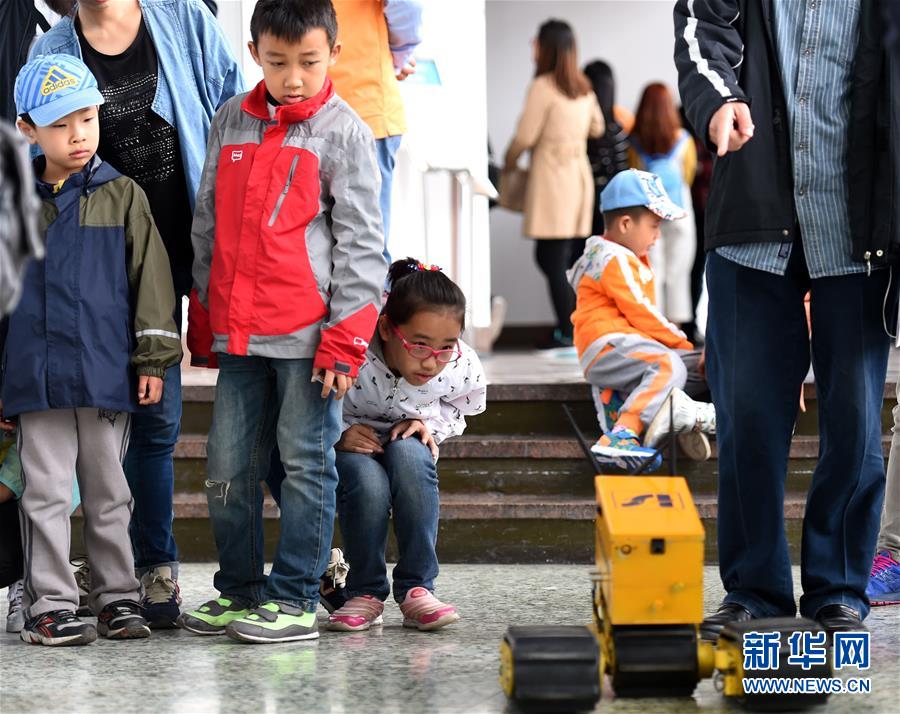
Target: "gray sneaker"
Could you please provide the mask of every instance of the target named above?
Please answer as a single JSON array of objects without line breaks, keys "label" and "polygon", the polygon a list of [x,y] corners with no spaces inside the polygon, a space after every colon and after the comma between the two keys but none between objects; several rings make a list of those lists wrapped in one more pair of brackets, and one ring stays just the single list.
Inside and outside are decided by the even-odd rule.
[{"label": "gray sneaker", "polygon": [[234,640],[250,643],[276,643],[319,638],[318,626],[315,612],[308,612],[296,607],[277,601],[270,601],[264,603],[244,617],[234,620],[226,626],[226,634]]},{"label": "gray sneaker", "polygon": [[21,632],[25,624],[25,614],[22,600],[24,581],[21,579],[11,584],[8,588],[8,601],[9,607],[6,622],[6,631],[9,633],[17,633]]},{"label": "gray sneaker", "polygon": [[85,556],[80,556],[70,560],[70,562],[76,569],[74,575],[78,589],[79,603],[77,615],[81,617],[88,617],[93,615],[88,605],[88,601],[91,588],[91,577],[90,566]]},{"label": "gray sneaker", "polygon": [[196,610],[183,612],[178,619],[178,626],[187,631],[200,635],[218,635],[225,634],[227,625],[232,621],[250,614],[251,610],[247,604],[221,595],[221,597],[208,601],[200,606]]}]

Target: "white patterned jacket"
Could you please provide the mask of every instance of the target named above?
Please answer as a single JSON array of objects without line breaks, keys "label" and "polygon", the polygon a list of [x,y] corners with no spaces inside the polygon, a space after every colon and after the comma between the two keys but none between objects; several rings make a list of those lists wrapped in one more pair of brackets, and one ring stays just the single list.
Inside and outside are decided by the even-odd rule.
[{"label": "white patterned jacket", "polygon": [[380,338],[376,335],[372,340],[368,349],[356,383],[343,399],[343,430],[358,422],[373,427],[381,437],[386,437],[394,424],[407,419],[418,419],[424,422],[438,444],[448,438],[462,434],[466,426],[465,417],[481,413],[486,409],[486,379],[480,360],[473,349],[460,340],[458,345],[462,353],[461,359],[447,365],[441,373],[424,385],[416,386],[395,375],[385,363]]}]

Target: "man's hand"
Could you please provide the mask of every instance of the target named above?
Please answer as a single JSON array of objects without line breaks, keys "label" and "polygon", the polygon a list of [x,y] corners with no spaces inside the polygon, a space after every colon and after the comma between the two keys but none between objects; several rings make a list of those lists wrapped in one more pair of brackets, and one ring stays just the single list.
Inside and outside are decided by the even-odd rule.
[{"label": "man's hand", "polygon": [[158,403],[162,397],[164,382],[162,378],[144,375],[140,375],[138,387],[138,400],[140,405],[150,405]]},{"label": "man's hand", "polygon": [[709,136],[711,140],[717,147],[717,155],[722,158],[726,153],[739,151],[753,136],[755,128],[752,119],[749,106],[743,102],[730,102],[723,105],[715,112],[710,121],[709,128]]},{"label": "man's hand", "polygon": [[416,63],[414,58],[410,57],[408,60],[406,65],[397,72],[396,77],[397,81],[403,81],[409,76],[415,73],[417,71],[415,69]]},{"label": "man's hand", "polygon": [[3,416],[3,409],[2,400],[0,400],[0,431],[9,433],[16,431],[16,424],[14,419],[8,420]]},{"label": "man's hand", "polygon": [[390,440],[394,442],[397,438],[404,439],[416,435],[430,450],[434,458],[437,459],[439,451],[438,447],[431,433],[427,427],[422,421],[415,419],[408,419],[400,422],[394,425],[390,432]]},{"label": "man's hand", "polygon": [[383,449],[377,433],[371,426],[360,424],[352,424],[342,435],[335,447],[337,450],[363,454],[379,454],[383,453]]},{"label": "man's hand", "polygon": [[321,398],[326,400],[333,389],[335,395],[335,399],[340,400],[355,383],[357,378],[327,370],[319,368],[313,369],[311,382],[322,382]]}]

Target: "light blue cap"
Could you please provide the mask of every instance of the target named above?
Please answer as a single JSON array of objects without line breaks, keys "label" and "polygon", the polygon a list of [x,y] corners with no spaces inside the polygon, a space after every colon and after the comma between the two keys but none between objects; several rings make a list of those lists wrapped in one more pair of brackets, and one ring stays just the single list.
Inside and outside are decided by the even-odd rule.
[{"label": "light blue cap", "polygon": [[601,210],[605,212],[623,208],[643,206],[664,220],[673,220],[683,218],[687,212],[671,200],[664,187],[661,180],[656,174],[635,169],[629,169],[616,174],[609,182],[600,195]]},{"label": "light blue cap", "polygon": [[44,127],[75,111],[104,103],[96,79],[86,65],[77,57],[65,54],[39,55],[20,69],[16,78],[14,91],[17,115],[28,114],[37,126]]}]

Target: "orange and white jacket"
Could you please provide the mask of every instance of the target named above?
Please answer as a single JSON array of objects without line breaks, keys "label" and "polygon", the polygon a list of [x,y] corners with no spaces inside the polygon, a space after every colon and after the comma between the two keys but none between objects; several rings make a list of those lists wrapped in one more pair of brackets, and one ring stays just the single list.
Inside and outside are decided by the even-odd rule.
[{"label": "orange and white jacket", "polygon": [[693,349],[693,345],[676,325],[666,319],[655,305],[654,274],[646,258],[640,259],[628,248],[599,236],[593,236],[587,242],[585,252],[566,274],[576,293],[576,308],[572,316],[575,344],[580,358],[592,343],[612,334],[638,334],[674,349]]}]

